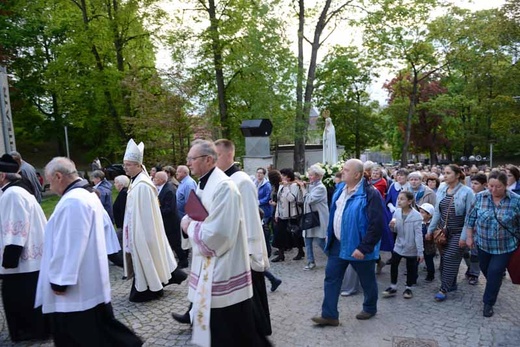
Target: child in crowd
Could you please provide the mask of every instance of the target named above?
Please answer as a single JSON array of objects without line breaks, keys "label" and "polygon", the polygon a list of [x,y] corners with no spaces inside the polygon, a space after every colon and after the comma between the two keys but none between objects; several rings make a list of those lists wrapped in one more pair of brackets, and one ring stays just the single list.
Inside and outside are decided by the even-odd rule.
[{"label": "child in crowd", "polygon": [[[467,272],[466,270],[465,276],[468,281],[469,285],[477,285],[480,273],[480,269],[478,257],[478,253],[477,248],[470,249],[466,247],[464,252],[463,258],[467,267]],[[471,187],[474,194],[477,194],[487,189],[487,176],[482,173],[476,173],[470,177],[471,183]],[[466,233],[465,235],[465,231],[461,236],[461,241],[459,241],[460,246],[465,247]]]},{"label": "child in crowd", "polygon": [[412,208],[414,201],[414,194],[408,191],[401,191],[398,196],[397,201],[398,208],[395,210],[394,216],[389,225],[397,236],[392,254],[391,273],[391,285],[382,293],[384,297],[391,297],[396,295],[397,291],[398,267],[402,258],[406,259],[407,274],[406,287],[403,293],[404,298],[409,299],[413,297],[411,286],[416,283],[418,264],[423,258],[423,248],[422,221],[421,214]]},{"label": "child in crowd", "polygon": [[434,213],[434,206],[428,203],[423,203],[419,208],[420,213],[423,219],[422,225],[422,229],[424,249],[424,259],[427,271],[427,275],[424,281],[431,282],[434,280],[435,276],[434,257],[436,253],[436,249],[435,244],[433,240],[427,240],[423,237],[426,235],[429,225]]}]

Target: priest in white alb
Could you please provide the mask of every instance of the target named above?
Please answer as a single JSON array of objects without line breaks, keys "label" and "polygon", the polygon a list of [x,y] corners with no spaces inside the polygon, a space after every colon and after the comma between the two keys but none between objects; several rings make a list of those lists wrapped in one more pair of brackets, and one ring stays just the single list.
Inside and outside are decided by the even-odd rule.
[{"label": "priest in white alb", "polygon": [[130,294],[129,300],[133,302],[145,302],[162,297],[164,286],[173,283],[180,284],[187,278],[187,274],[177,268],[177,264],[167,239],[160,210],[157,190],[143,165],[144,143],[137,145],[132,138],[128,143],[123,161],[126,174],[132,179],[127,192],[127,198],[123,229],[123,250],[125,254],[124,261],[124,273],[127,278],[133,278],[133,283]]},{"label": "priest in white alb", "polygon": [[132,331],[115,319],[111,303],[111,293],[103,219],[105,211],[97,195],[85,188],[85,181],[80,178],[73,162],[66,157],[56,157],[45,166],[45,176],[50,185],[50,190],[61,196],[45,228],[45,241],[35,303],[36,307],[42,306],[43,313],[48,314],[55,346],[60,347],[76,346],[81,347],[141,346],[142,342]]},{"label": "priest in white alb", "polygon": [[38,339],[44,340],[48,338],[48,330],[40,308],[34,308],[34,304],[43,248],[44,234],[44,229],[47,222],[43,210],[18,173],[19,165],[11,155],[5,154],[0,159],[0,186],[2,194],[0,200],[0,276],[2,287],[2,298],[9,335],[13,342]]},{"label": "priest in white alb", "polygon": [[217,155],[214,143],[204,140],[195,140],[188,154],[187,163],[193,174],[199,177],[199,184],[196,192],[208,214],[203,222],[190,219],[188,210],[181,222],[181,229],[188,235],[193,253],[190,275],[188,298],[193,305],[191,312],[193,327],[192,343],[202,346],[222,347],[235,346],[265,346],[265,340],[258,333],[255,326],[252,298],[253,294],[247,235],[241,196],[235,183],[223,171],[216,167]]}]

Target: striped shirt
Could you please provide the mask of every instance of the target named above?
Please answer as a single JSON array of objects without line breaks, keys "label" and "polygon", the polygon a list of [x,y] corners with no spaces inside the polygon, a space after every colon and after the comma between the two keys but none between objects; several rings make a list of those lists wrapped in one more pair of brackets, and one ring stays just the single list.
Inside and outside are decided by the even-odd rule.
[{"label": "striped shirt", "polygon": [[448,234],[456,234],[461,233],[463,228],[464,224],[465,215],[456,216],[454,201],[451,201],[455,198],[453,194],[447,194],[441,201],[439,204],[440,215],[439,226],[444,228],[447,218],[447,226]]},{"label": "striped shirt", "polygon": [[[520,196],[506,190],[506,196],[500,201],[498,205],[494,205],[492,194],[488,191],[484,191],[476,195],[474,205],[466,220],[468,227],[474,229],[475,242],[479,248],[488,253],[493,254],[500,254],[512,252],[518,247],[518,242],[517,238],[520,238]],[[516,234],[516,238],[512,234]]]}]

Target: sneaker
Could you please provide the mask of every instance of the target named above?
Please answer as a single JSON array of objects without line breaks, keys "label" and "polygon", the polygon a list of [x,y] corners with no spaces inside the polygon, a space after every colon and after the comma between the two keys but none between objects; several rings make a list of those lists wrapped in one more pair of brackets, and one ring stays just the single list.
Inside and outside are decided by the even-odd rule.
[{"label": "sneaker", "polygon": [[405,291],[403,293],[403,298],[407,299],[411,299],[413,297],[413,293],[412,293],[411,289],[405,289]]},{"label": "sneaker", "polygon": [[271,286],[271,292],[273,292],[281,285],[282,281],[283,280],[277,279],[276,279],[272,281]]},{"label": "sneaker", "polygon": [[346,297],[351,296],[357,294],[357,291],[350,292],[348,291],[342,291],[341,294],[341,296]]},{"label": "sneaker", "polygon": [[303,270],[311,270],[315,268],[316,266],[317,265],[313,262],[308,263],[306,266],[305,266]]},{"label": "sneaker", "polygon": [[477,285],[478,283],[478,277],[472,276],[471,275],[468,281],[469,284],[472,285]]},{"label": "sneaker", "polygon": [[319,316],[317,316],[310,319],[316,324],[320,326],[337,326],[339,325],[339,321],[338,319],[326,318]]},{"label": "sneaker", "polygon": [[369,319],[374,316],[375,316],[375,313],[369,313],[365,311],[362,311],[356,315],[356,319],[361,320],[365,320]]},{"label": "sneaker", "polygon": [[434,296],[434,300],[438,302],[440,302],[445,301],[447,297],[446,293],[441,290],[442,291],[440,291]]},{"label": "sneaker", "polygon": [[388,287],[382,294],[384,298],[392,297],[396,295],[397,291],[398,290],[391,288],[393,287]]}]

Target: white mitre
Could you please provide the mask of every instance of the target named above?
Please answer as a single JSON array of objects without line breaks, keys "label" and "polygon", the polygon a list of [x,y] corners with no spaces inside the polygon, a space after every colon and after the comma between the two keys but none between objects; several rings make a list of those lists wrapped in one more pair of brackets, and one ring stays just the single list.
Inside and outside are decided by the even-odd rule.
[{"label": "white mitre", "polygon": [[130,139],[127,145],[126,151],[124,155],[124,160],[130,161],[137,162],[140,164],[144,163],[143,162],[144,145],[141,141],[138,146],[133,139]]}]

